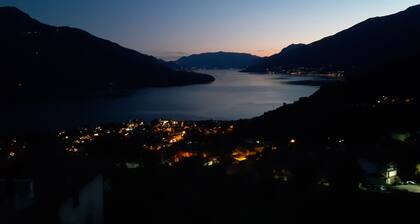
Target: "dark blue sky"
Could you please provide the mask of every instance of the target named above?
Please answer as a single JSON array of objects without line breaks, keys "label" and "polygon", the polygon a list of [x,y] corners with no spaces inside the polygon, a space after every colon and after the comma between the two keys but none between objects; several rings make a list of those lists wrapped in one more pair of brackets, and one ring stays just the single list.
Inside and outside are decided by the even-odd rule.
[{"label": "dark blue sky", "polygon": [[132,48],[144,53],[167,59],[186,54],[222,50],[226,51],[247,52],[260,55],[269,55],[279,51],[284,47],[292,43],[308,43],[347,28],[370,17],[379,16],[395,13],[415,4],[420,4],[420,0],[0,0],[0,6],[8,5],[16,6],[42,22],[54,25],[63,25],[81,28],[97,36],[111,40],[127,47]]}]

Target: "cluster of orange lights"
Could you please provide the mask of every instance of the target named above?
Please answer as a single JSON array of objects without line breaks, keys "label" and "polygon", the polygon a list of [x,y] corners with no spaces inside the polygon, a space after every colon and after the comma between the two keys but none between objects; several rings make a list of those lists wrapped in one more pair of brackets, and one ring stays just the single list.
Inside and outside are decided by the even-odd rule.
[{"label": "cluster of orange lights", "polygon": [[21,143],[14,139],[8,144],[0,146],[0,152],[4,151],[5,154],[4,154],[7,159],[12,159],[16,157],[20,154],[24,152],[27,148],[27,146],[26,145]]},{"label": "cluster of orange lights", "polygon": [[72,153],[78,153],[79,151],[79,149],[74,146],[73,146],[66,148],[66,151]]},{"label": "cluster of orange lights", "polygon": [[182,152],[179,152],[174,156],[173,161],[177,163],[180,162],[185,159],[191,158],[196,155],[195,154],[191,152],[184,151],[180,151]]},{"label": "cluster of orange lights", "polygon": [[126,126],[119,129],[118,134],[123,135],[125,137],[129,137],[132,133],[133,131],[137,129],[143,125],[145,124],[142,122],[138,123],[134,122],[129,122],[131,123],[126,124]]},{"label": "cluster of orange lights", "polygon": [[381,96],[383,97],[378,100],[377,101],[378,104],[385,103],[412,103],[414,100],[415,99],[411,97],[405,98],[395,97]]},{"label": "cluster of orange lights", "polygon": [[169,143],[173,144],[179,142],[183,140],[185,135],[186,135],[186,131],[184,131],[180,134],[174,135],[169,142]]},{"label": "cluster of orange lights", "polygon": [[232,154],[233,159],[234,159],[239,162],[244,161],[248,159],[248,157],[255,156],[259,153],[262,153],[264,149],[264,147],[257,147],[251,150],[249,149],[238,148],[233,151]]}]

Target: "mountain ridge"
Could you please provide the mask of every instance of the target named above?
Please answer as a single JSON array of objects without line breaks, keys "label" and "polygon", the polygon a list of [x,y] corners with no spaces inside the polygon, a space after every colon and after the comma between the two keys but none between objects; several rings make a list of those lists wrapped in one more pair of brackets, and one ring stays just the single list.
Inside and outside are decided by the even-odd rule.
[{"label": "mountain ridge", "polygon": [[75,90],[88,93],[92,91],[105,90],[110,88],[119,89],[129,89],[145,87],[159,87],[179,85],[200,84],[214,81],[213,76],[188,72],[175,71],[164,65],[154,57],[142,54],[134,50],[126,48],[116,43],[95,36],[81,29],[64,26],[60,27],[44,24],[32,18],[27,14],[14,7],[0,7],[0,26],[3,30],[0,40],[0,60],[0,67],[3,74],[9,74],[1,76],[1,95],[10,95],[33,92],[43,95],[51,95],[51,93],[64,92],[71,95],[70,91]]},{"label": "mountain ridge", "polygon": [[276,54],[268,58],[262,63],[246,70],[254,72],[265,72],[268,70],[273,70],[277,72],[281,72],[302,67],[312,68],[319,71],[339,71],[343,70],[347,73],[354,73],[359,70],[365,69],[374,65],[378,67],[387,63],[394,58],[410,58],[410,54],[414,54],[419,51],[420,47],[416,40],[420,37],[420,4],[391,15],[371,18],[342,31],[309,44],[285,53]]},{"label": "mountain ridge", "polygon": [[262,59],[261,57],[246,53],[227,52],[221,51],[216,52],[209,52],[197,54],[193,54],[189,56],[182,57],[176,61],[172,62],[180,69],[188,70],[199,69],[243,69],[255,64],[259,63]]}]

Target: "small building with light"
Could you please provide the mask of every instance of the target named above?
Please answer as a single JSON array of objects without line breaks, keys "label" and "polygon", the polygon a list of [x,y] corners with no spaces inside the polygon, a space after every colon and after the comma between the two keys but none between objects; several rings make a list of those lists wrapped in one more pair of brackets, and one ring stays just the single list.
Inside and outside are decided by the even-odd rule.
[{"label": "small building with light", "polygon": [[377,163],[365,160],[361,160],[360,159],[359,164],[363,171],[365,176],[365,183],[366,185],[377,186],[388,186],[397,184],[401,181],[398,175],[398,169],[396,164],[394,163],[388,163],[384,165],[377,164]]}]

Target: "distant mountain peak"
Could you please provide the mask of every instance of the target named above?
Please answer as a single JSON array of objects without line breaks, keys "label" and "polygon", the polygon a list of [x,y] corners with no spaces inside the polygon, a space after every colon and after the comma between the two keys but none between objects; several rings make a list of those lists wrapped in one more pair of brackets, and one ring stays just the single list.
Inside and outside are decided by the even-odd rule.
[{"label": "distant mountain peak", "polygon": [[23,13],[22,11],[17,8],[13,6],[2,6],[4,7],[0,7],[0,12],[2,12],[2,13],[7,11],[11,12],[15,11],[13,12],[18,12]]},{"label": "distant mountain peak", "polygon": [[0,15],[4,17],[7,16],[14,16],[18,17],[19,16],[24,17],[31,18],[30,16],[19,9],[15,7],[7,6],[5,7],[0,7]]},{"label": "distant mountain peak", "polygon": [[0,7],[0,25],[4,28],[23,29],[30,27],[37,26],[41,24],[41,23],[34,19],[26,13],[15,7]]},{"label": "distant mountain peak", "polygon": [[213,52],[207,52],[194,54],[187,56],[182,56],[185,57],[197,56],[206,55],[246,55],[255,57],[259,57],[258,56],[250,54],[250,53],[235,52],[221,51],[217,51]]},{"label": "distant mountain peak", "polygon": [[245,53],[226,52],[222,51],[216,52],[211,52],[189,55],[191,56],[185,56],[174,62],[173,63],[177,69],[181,70],[204,69],[243,69],[260,62],[262,58],[251,54]]},{"label": "distant mountain peak", "polygon": [[292,44],[282,49],[281,53],[286,53],[290,51],[301,47],[306,46],[306,44],[299,43],[297,44]]},{"label": "distant mountain peak", "polygon": [[406,11],[416,10],[420,10],[420,3],[419,5],[415,5],[408,8]]}]

